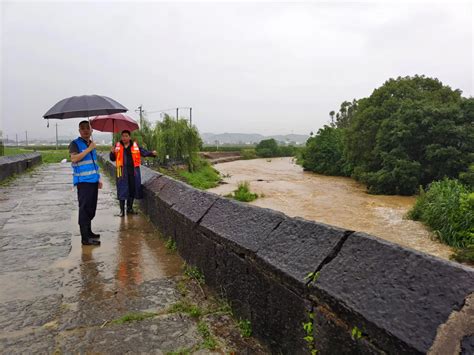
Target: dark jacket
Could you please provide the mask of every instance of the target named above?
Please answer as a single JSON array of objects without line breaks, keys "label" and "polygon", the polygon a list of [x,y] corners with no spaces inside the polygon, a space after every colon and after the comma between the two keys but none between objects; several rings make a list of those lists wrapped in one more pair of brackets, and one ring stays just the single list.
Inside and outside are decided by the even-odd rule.
[{"label": "dark jacket", "polygon": [[[127,200],[130,198],[140,199],[144,197],[143,196],[141,185],[141,180],[140,167],[133,168],[133,162],[130,156],[124,150],[124,163],[123,172],[122,176],[116,178],[117,196],[119,200]],[[153,153],[139,147],[141,155],[144,157],[153,156]],[[130,183],[134,184],[134,196],[130,196],[130,192],[129,185]],[[110,161],[116,161],[115,153],[111,152],[110,155]],[[132,148],[133,143],[131,140],[129,148]],[[129,175],[133,171],[133,178]]]}]

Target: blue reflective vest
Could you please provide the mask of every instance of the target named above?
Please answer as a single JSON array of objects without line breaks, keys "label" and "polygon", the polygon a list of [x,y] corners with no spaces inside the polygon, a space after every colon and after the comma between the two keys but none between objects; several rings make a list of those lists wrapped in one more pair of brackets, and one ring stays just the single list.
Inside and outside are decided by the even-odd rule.
[{"label": "blue reflective vest", "polygon": [[[80,161],[76,163],[72,163],[73,171],[73,182],[74,186],[80,183],[98,183],[100,178],[99,169],[98,165],[97,160],[96,150],[94,149],[88,154]],[[80,137],[74,140],[78,148],[79,153],[81,153],[87,149],[87,143]]]}]

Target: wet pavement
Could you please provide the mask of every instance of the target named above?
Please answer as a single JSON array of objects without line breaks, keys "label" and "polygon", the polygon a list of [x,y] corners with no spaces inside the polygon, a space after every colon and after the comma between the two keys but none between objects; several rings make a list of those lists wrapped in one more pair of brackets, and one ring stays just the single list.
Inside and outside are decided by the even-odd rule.
[{"label": "wet pavement", "polygon": [[232,192],[240,181],[249,181],[252,192],[265,195],[250,203],[255,205],[280,211],[292,217],[296,216],[337,226],[351,230],[366,232],[398,244],[446,259],[453,253],[452,249],[448,246],[437,241],[429,230],[421,223],[406,219],[405,216],[415,202],[416,198],[408,196],[367,195],[365,186],[349,178],[342,177],[326,176],[304,171],[292,158],[274,158],[268,159],[243,160],[213,165],[224,177],[225,184],[209,190],[222,195]]},{"label": "wet pavement", "polygon": [[[45,164],[30,172],[19,176],[9,184],[0,186],[0,353],[59,353],[80,352],[109,353],[152,353],[161,354],[181,350],[206,354],[214,347],[219,353],[236,351],[241,352],[264,353],[263,348],[252,338],[242,338],[227,308],[207,290],[183,275],[183,260],[174,252],[165,248],[165,242],[151,224],[140,214],[119,218],[114,186],[104,177],[104,188],[100,190],[97,213],[93,223],[93,230],[101,235],[102,246],[81,246],[77,220],[77,207],[76,192],[71,185],[71,169],[69,164]],[[200,317],[178,309],[181,304],[191,305],[200,310]],[[214,340],[213,346],[209,346],[209,336]],[[210,335],[202,330],[208,326]]]}]

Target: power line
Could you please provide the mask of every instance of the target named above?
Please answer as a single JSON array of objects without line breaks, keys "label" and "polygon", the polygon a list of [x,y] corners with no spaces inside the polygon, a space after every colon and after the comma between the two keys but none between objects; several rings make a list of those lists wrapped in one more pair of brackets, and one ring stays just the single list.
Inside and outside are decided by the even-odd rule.
[{"label": "power line", "polygon": [[174,107],[172,108],[162,109],[160,110],[146,111],[148,114],[156,113],[160,113],[163,112],[170,111],[178,109],[193,109],[190,107]]},{"label": "power line", "polygon": [[189,116],[190,126],[192,126],[192,107],[173,107],[175,108],[170,108],[158,110],[148,111],[143,111],[147,113],[147,114],[162,113],[169,111],[173,111],[176,110],[176,120],[180,119],[179,118],[179,110],[182,109],[189,109]]}]

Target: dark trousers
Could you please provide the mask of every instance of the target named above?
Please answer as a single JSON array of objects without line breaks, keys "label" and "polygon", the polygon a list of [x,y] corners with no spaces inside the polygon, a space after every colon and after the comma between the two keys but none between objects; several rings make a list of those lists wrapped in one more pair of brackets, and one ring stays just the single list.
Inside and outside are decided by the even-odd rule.
[{"label": "dark trousers", "polygon": [[135,180],[134,171],[132,170],[133,171],[128,171],[128,185],[129,195],[129,199],[133,199],[135,196]]},{"label": "dark trousers", "polygon": [[92,220],[95,216],[97,204],[98,194],[98,183],[78,183],[77,186],[78,197],[79,207],[79,225],[88,225]]}]

